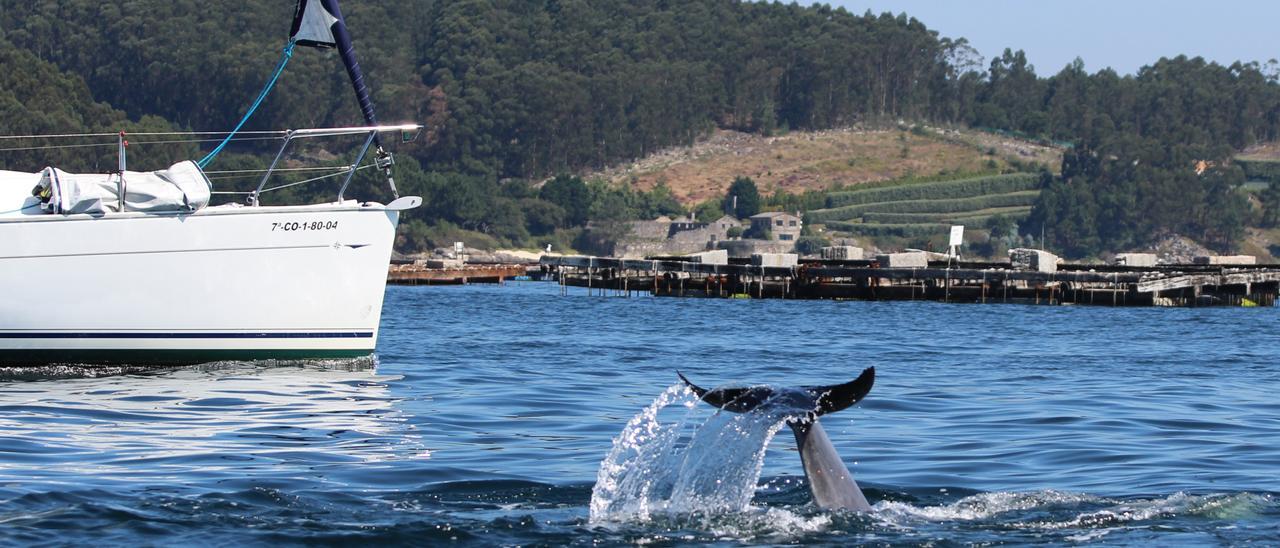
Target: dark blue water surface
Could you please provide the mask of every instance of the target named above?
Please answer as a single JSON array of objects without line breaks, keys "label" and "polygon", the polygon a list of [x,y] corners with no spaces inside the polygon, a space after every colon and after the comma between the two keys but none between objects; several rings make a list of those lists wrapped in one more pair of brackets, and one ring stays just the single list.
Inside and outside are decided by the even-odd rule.
[{"label": "dark blue water surface", "polygon": [[[0,372],[0,537],[4,544],[423,544],[592,545],[602,543],[834,544],[1102,543],[1204,545],[1280,542],[1280,312],[1271,309],[1128,309],[1002,305],[598,297],[548,284],[515,283],[503,286],[389,287],[377,360],[298,364],[224,364],[158,371],[51,369]],[[822,511],[811,506],[794,441],[784,428],[755,459],[770,427],[735,440],[698,434],[698,425],[724,419],[675,387],[677,369],[706,386],[728,383],[819,384],[847,381],[872,364],[878,369],[874,390],[859,406],[822,418],[828,433],[876,509],[869,514]],[[683,443],[702,444],[694,480],[747,478],[746,502],[739,506],[676,494],[663,507],[626,515],[590,511],[596,478],[619,473],[665,475],[659,469],[600,470],[621,432],[647,408],[659,420],[684,421]]]}]

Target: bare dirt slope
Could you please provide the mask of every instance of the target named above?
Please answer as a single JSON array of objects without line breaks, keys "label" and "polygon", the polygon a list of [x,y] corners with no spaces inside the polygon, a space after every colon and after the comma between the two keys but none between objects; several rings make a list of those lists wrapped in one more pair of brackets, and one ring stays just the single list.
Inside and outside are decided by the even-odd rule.
[{"label": "bare dirt slope", "polygon": [[722,195],[736,176],[751,177],[765,195],[780,190],[797,193],[807,190],[826,190],[837,184],[849,185],[914,176],[990,171],[992,161],[1000,168],[1012,162],[1043,164],[1056,171],[1061,161],[1061,150],[991,134],[967,130],[870,130],[850,128],[815,132],[795,132],[771,137],[721,130],[696,145],[668,149],[634,162],[587,175],[648,190],[663,180],[683,203],[691,204]]}]

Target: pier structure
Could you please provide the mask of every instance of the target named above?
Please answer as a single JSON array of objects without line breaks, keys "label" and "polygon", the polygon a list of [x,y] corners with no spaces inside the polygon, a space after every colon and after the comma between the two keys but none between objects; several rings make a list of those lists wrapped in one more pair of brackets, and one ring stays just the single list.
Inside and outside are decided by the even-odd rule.
[{"label": "pier structure", "polygon": [[540,260],[541,270],[558,280],[564,293],[570,287],[587,288],[589,293],[624,295],[647,293],[658,296],[746,298],[882,300],[924,300],[961,303],[1012,303],[1061,305],[1138,306],[1274,306],[1280,289],[1280,265],[1183,265],[1133,266],[1064,264],[1049,272],[1016,268],[1010,263],[931,261],[916,267],[886,267],[869,260],[805,260],[794,266],[752,265],[736,259],[728,264],[710,264],[678,258],[632,259],[604,257],[547,255]]},{"label": "pier structure", "polygon": [[[530,267],[525,265],[511,264],[475,264],[436,267],[414,264],[394,264],[389,267],[387,283],[395,285],[460,285],[482,283],[501,284],[510,279],[517,279],[528,275]],[[541,271],[535,265],[532,270]]]}]

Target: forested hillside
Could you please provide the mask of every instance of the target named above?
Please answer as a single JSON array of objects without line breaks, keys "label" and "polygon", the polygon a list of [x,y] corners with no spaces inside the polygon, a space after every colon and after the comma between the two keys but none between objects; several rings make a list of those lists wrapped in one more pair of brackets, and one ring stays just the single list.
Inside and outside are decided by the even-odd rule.
[{"label": "forested hillside", "polygon": [[[1274,67],[1239,64],[1226,67],[1187,57],[1154,61],[1135,76],[1086,72],[1080,62],[1041,78],[1018,51],[983,62],[963,39],[942,37],[908,16],[853,14],[840,9],[726,0],[366,1],[350,0],[343,5],[383,120],[427,123],[427,137],[402,148],[404,188],[434,200],[408,224],[405,245],[426,246],[434,230],[455,227],[486,233],[498,243],[531,243],[587,222],[672,209],[664,196],[593,185],[586,216],[566,214],[579,204],[558,203],[527,183],[639,157],[668,146],[692,143],[716,127],[764,133],[906,120],[1002,129],[1027,136],[1075,143],[1062,165],[1062,177],[1048,184],[1023,228],[1076,256],[1143,243],[1163,232],[1179,232],[1225,248],[1257,217],[1237,189],[1244,176],[1230,158],[1243,147],[1280,138],[1280,87]],[[233,125],[269,74],[286,40],[292,1],[197,2],[193,0],[0,0],[0,126],[5,134],[113,129],[129,122],[144,128],[225,129]],[[300,50],[249,129],[352,124],[360,117],[334,53]],[[0,157],[7,169],[34,169],[51,162],[24,153]]]}]

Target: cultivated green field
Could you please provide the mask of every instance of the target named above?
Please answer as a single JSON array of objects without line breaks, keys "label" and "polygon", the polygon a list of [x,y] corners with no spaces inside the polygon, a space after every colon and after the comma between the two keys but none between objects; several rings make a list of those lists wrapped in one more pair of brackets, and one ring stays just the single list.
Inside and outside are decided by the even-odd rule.
[{"label": "cultivated green field", "polygon": [[972,227],[982,227],[992,216],[1001,215],[1018,221],[1026,218],[1039,194],[1039,176],[1031,173],[1010,174],[836,192],[827,195],[827,208],[807,212],[809,221],[826,225],[828,229],[865,237],[922,238],[944,233],[950,225],[961,224]]}]

